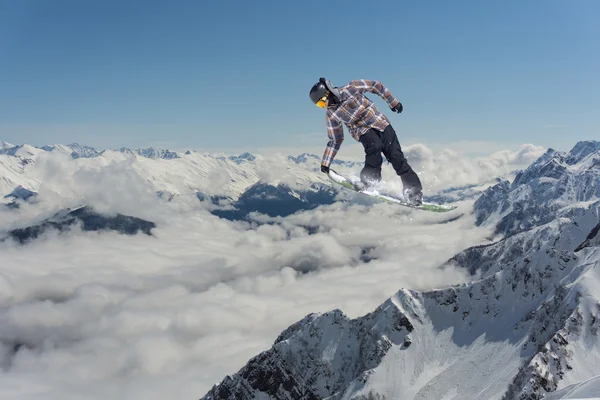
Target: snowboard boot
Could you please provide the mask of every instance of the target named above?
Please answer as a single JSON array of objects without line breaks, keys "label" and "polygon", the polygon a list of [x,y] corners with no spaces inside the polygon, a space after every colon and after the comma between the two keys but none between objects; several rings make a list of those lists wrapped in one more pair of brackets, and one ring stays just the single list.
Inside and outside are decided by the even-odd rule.
[{"label": "snowboard boot", "polygon": [[376,186],[379,181],[373,180],[367,180],[361,179],[361,181],[357,182],[357,186],[359,186],[361,191],[368,191],[372,189]]},{"label": "snowboard boot", "polygon": [[371,189],[381,181],[381,171],[365,167],[360,174],[360,182],[357,184],[361,186],[361,191],[367,191]]},{"label": "snowboard boot", "polygon": [[368,191],[373,189],[381,180],[381,175],[376,173],[366,173],[363,171],[360,175],[360,181],[356,184],[361,187],[361,191]]},{"label": "snowboard boot", "polygon": [[419,206],[422,205],[423,201],[423,196],[422,191],[415,188],[409,188],[404,190],[404,197],[407,202],[411,205],[415,206]]},{"label": "snowboard boot", "polygon": [[408,171],[400,175],[403,184],[404,190],[403,194],[406,201],[410,204],[416,206],[422,205],[423,199],[422,189],[422,185],[418,176],[411,168]]}]

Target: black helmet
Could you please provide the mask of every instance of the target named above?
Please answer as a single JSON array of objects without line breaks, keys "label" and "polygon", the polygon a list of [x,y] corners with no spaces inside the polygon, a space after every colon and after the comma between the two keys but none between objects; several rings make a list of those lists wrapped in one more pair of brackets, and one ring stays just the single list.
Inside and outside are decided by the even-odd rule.
[{"label": "black helmet", "polygon": [[313,86],[310,92],[310,97],[313,102],[319,107],[324,108],[326,104],[321,100],[325,95],[330,104],[338,104],[340,101],[340,95],[339,90],[334,87],[333,86],[330,81],[322,77],[321,77],[317,83]]},{"label": "black helmet", "polygon": [[324,82],[320,81],[319,81],[311,88],[309,96],[313,103],[316,104],[320,101],[323,97],[328,95],[328,91],[326,86]]}]

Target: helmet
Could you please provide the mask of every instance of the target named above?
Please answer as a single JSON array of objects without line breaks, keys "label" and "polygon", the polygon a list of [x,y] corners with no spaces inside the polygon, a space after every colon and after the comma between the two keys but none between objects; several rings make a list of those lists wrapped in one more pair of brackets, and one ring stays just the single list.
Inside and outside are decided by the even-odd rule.
[{"label": "helmet", "polygon": [[320,80],[311,88],[309,96],[313,103],[322,108],[325,106],[324,97],[327,97],[329,93],[326,86],[324,82]]},{"label": "helmet", "polygon": [[326,103],[325,101],[328,100],[329,104],[335,105],[341,103],[340,94],[339,90],[334,87],[328,79],[321,77],[317,83],[313,86],[310,92],[310,97],[313,102],[319,107],[324,108]]}]

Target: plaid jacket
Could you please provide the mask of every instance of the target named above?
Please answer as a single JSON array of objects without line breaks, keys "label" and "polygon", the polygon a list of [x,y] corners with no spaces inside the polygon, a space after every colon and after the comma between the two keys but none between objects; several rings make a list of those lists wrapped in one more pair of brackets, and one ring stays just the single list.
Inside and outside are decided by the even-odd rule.
[{"label": "plaid jacket", "polygon": [[372,128],[382,131],[391,123],[364,94],[367,90],[385,99],[391,109],[395,107],[399,102],[381,82],[373,80],[353,80],[343,87],[337,88],[340,95],[340,104],[328,107],[326,111],[326,122],[329,140],[322,159],[322,165],[330,166],[338,151],[344,138],[342,123],[347,126],[352,137],[358,141],[361,135]]}]

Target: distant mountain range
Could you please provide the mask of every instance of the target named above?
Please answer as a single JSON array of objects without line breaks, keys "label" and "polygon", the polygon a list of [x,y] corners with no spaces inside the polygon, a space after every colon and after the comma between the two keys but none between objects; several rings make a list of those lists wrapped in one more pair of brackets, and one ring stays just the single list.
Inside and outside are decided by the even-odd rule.
[{"label": "distant mountain range", "polygon": [[[35,150],[31,153],[31,149],[37,149],[49,152],[56,151],[56,150],[69,153],[73,159],[82,158],[91,158],[100,156],[107,150],[96,150],[95,148],[74,143],[66,145],[56,144],[38,147],[27,145],[15,145],[2,141],[0,144],[0,154],[15,156],[22,154],[35,154]],[[131,149],[123,147],[117,150],[123,153],[134,154],[144,157],[154,159],[160,158],[165,159],[180,158],[179,154],[169,150],[160,149],[152,147],[144,149]]]},{"label": "distant mountain range", "polygon": [[[107,149],[99,150],[92,147],[73,143],[66,145],[58,144],[46,145],[39,147],[28,145],[14,145],[0,140],[0,154],[15,156],[21,154],[35,154],[36,151],[31,152],[31,148],[49,152],[57,150],[70,154],[74,159],[81,158],[91,158],[101,156]],[[171,159],[180,158],[184,155],[191,155],[192,151],[188,150],[182,153],[174,151],[153,147],[132,149],[123,147],[113,151],[129,154],[133,154],[150,159]],[[255,161],[256,157],[247,152],[238,155],[222,156],[216,158],[220,160],[229,160],[238,164]],[[310,160],[320,162],[321,157],[313,154],[303,153],[296,157],[290,156],[287,158],[297,164],[305,163]],[[360,163],[338,160],[334,160],[334,165],[340,165],[351,166],[360,165]]]},{"label": "distant mountain range", "polygon": [[[297,156],[281,157],[275,161],[262,155],[254,155],[247,152],[235,155],[213,155],[190,150],[181,152],[155,148],[137,149],[99,150],[75,143],[67,145],[56,144],[37,147],[26,144],[18,145],[0,142],[0,194],[5,197],[19,187],[34,194],[43,183],[39,177],[31,173],[40,155],[67,155],[84,168],[98,168],[112,162],[122,161],[126,157],[134,157],[135,173],[154,186],[157,194],[164,199],[172,199],[178,196],[196,195],[199,200],[208,204],[215,215],[230,219],[245,219],[252,211],[274,216],[285,216],[301,210],[309,210],[324,204],[328,204],[353,196],[347,192],[331,186],[331,182],[320,171],[321,157],[313,154],[303,153]],[[450,202],[475,196],[481,192],[481,187],[473,186],[445,190],[437,194],[426,194],[426,200],[440,202]],[[333,163],[338,170],[356,174],[364,165],[360,162],[336,159]],[[18,201],[19,196],[12,196],[9,200]]]}]

